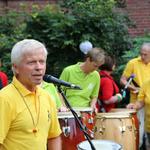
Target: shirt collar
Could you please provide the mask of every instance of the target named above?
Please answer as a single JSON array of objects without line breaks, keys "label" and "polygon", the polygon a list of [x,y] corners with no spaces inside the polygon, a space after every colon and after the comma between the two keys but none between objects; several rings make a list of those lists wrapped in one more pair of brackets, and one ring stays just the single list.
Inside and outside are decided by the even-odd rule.
[{"label": "shirt collar", "polygon": [[[141,57],[140,55],[137,59],[138,61],[143,63],[143,62],[141,58]],[[144,63],[146,65],[150,65],[150,62],[146,64]]]},{"label": "shirt collar", "polygon": [[142,62],[141,57],[140,55],[137,59],[138,61]]},{"label": "shirt collar", "polygon": [[[14,75],[12,82],[13,85],[18,89],[19,89],[19,91],[23,94],[21,95],[26,96],[30,94],[34,94],[34,93],[30,91],[18,80],[17,79]],[[36,88],[36,94],[40,95],[40,88],[38,85]]]}]

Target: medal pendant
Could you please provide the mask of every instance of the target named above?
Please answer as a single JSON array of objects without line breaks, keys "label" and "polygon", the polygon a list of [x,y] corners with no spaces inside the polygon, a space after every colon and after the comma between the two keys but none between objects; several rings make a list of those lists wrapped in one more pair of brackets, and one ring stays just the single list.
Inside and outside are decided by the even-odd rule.
[{"label": "medal pendant", "polygon": [[37,133],[38,130],[35,128],[32,130],[33,133]]}]

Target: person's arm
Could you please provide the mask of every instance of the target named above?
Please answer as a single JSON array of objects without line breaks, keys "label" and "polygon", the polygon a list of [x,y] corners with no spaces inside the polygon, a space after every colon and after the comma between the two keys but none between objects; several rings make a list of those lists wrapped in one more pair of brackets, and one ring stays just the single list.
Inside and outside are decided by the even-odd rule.
[{"label": "person's arm", "polygon": [[62,150],[62,148],[61,137],[59,136],[55,138],[48,139],[48,150]]},{"label": "person's arm", "polygon": [[92,99],[90,105],[91,107],[93,112],[97,113],[98,111],[97,106],[96,108],[97,97],[96,97]]},{"label": "person's arm", "polygon": [[103,101],[103,103],[108,104],[116,103],[121,101],[122,99],[122,95],[119,93],[115,94],[117,95],[111,96],[111,98],[110,99]]},{"label": "person's arm", "polygon": [[145,103],[145,99],[147,99],[147,96],[149,92],[149,82],[145,82],[142,86],[140,90],[138,95],[138,99],[135,103],[131,103],[127,105],[127,108],[131,109],[135,109],[138,110],[142,108],[143,106],[144,108]]},{"label": "person's arm", "polygon": [[[115,82],[111,79],[107,77],[103,78],[102,77],[101,82],[100,91],[99,91],[101,94],[101,98],[100,96],[101,101],[105,104],[111,104],[120,102],[122,100],[122,96],[119,92],[118,94],[119,89]],[[117,94],[114,95],[114,93],[116,93],[117,91]]]},{"label": "person's arm", "polygon": [[63,112],[69,111],[69,110],[66,106],[63,98],[61,94],[59,93],[58,93],[61,103],[61,105],[58,110],[58,111]]},{"label": "person's arm", "polygon": [[[122,75],[120,79],[120,81],[121,85],[126,86],[126,85],[128,82],[128,78],[126,76]],[[139,87],[135,87],[134,85],[129,84],[128,87],[128,89],[132,91],[134,93],[138,93],[139,91]]]},{"label": "person's arm", "polygon": [[130,109],[134,109],[138,110],[142,108],[142,106],[143,108],[145,104],[144,101],[136,101],[135,103],[131,103],[127,105],[127,108]]}]

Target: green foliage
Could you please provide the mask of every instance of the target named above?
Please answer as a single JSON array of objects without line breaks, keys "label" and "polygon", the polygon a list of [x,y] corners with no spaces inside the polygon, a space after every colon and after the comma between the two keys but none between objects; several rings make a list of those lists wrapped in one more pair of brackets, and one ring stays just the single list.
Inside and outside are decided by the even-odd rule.
[{"label": "green foliage", "polygon": [[14,44],[18,41],[22,39],[26,38],[26,34],[24,33],[25,25],[23,22],[23,21],[25,17],[23,16],[26,16],[25,13],[20,13],[20,14],[16,12],[10,11],[12,12],[7,12],[9,13],[4,16],[0,16],[0,57],[2,60],[3,64],[1,68],[1,70],[5,72],[8,76],[10,80],[12,77],[11,65],[10,58],[10,52]]},{"label": "green foliage", "polygon": [[54,5],[48,5],[43,9],[38,8],[37,6],[33,6],[33,10],[32,13],[28,14],[24,12],[10,12],[4,16],[0,16],[0,54],[3,61],[3,65],[2,69],[7,72],[8,76],[10,77],[12,76],[10,59],[10,52],[14,44],[18,41],[27,38],[33,38],[45,43],[49,53],[48,57],[47,66],[47,72],[58,77],[64,67],[82,60],[83,55],[79,49],[79,44],[85,40],[89,40],[96,47],[100,47],[104,49],[109,53],[115,55],[118,62],[122,61],[122,56],[126,50],[131,49],[132,42],[128,34],[128,25],[130,25],[130,21],[127,16],[124,16],[115,12],[115,1],[113,0],[63,0],[62,3]]},{"label": "green foliage", "polygon": [[26,33],[30,34],[29,38],[34,38],[43,42],[44,42],[47,47],[49,53],[48,60],[47,68],[47,72],[52,74],[59,75],[63,68],[68,65],[76,62],[82,59],[83,55],[79,49],[79,45],[81,41],[87,40],[91,41],[95,47],[101,47],[107,51],[107,52],[116,56],[116,58],[120,58],[124,51],[130,48],[131,42],[128,33],[128,24],[129,20],[127,16],[120,15],[114,11],[115,2],[112,0],[105,0],[107,1],[99,0],[64,0],[60,5],[54,5],[48,6],[44,9],[39,11],[34,11],[28,19],[27,24]]}]

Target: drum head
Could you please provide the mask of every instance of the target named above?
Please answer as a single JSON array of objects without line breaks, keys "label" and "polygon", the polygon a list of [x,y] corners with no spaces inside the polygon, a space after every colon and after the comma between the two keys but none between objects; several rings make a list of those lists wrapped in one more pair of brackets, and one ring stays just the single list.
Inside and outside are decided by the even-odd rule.
[{"label": "drum head", "polygon": [[126,113],[133,114],[137,112],[135,109],[131,109],[123,108],[117,108],[115,109],[116,108],[110,110],[112,111],[109,112],[122,113]]},{"label": "drum head", "polygon": [[119,113],[112,112],[108,113],[98,113],[96,114],[96,118],[117,118],[115,119],[122,118],[129,118],[130,116],[130,114],[128,113]]},{"label": "drum head", "polygon": [[[73,114],[71,113],[73,112],[68,111],[70,112],[60,112],[56,113],[58,114],[58,116],[59,119],[68,118],[74,118]],[[80,112],[76,112],[79,118],[81,116]]]},{"label": "drum head", "polygon": [[92,108],[90,107],[74,107],[73,109],[78,112],[78,111],[83,112],[91,112],[92,110]]},{"label": "drum head", "polygon": [[[93,144],[96,150],[121,150],[122,149],[121,145],[116,143],[112,141],[106,140],[91,140],[91,141]],[[78,150],[92,150],[90,145],[88,141],[85,141],[81,142],[81,143],[77,145]]]}]

